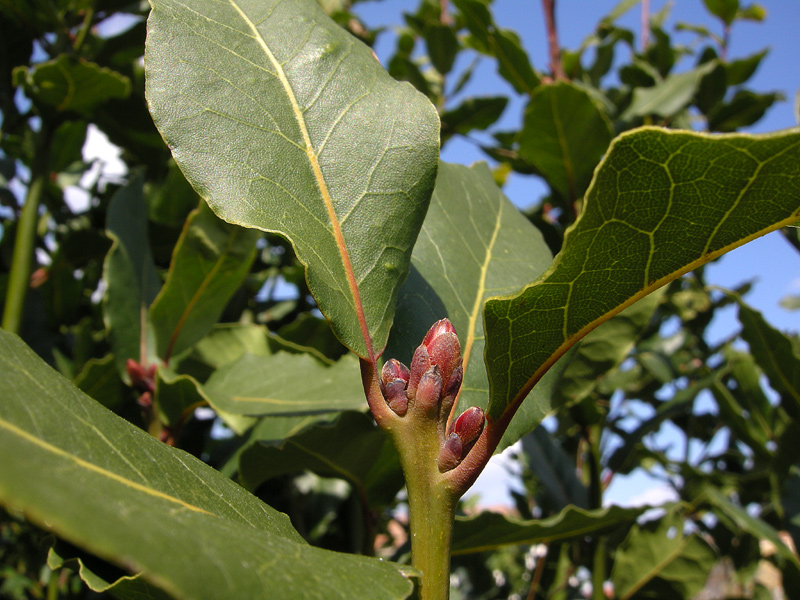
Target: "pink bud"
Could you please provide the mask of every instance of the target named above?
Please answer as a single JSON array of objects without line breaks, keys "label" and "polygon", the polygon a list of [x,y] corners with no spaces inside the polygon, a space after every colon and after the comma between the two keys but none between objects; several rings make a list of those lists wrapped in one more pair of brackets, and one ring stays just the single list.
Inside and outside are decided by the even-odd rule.
[{"label": "pink bud", "polygon": [[470,407],[456,420],[452,430],[458,436],[465,447],[469,446],[477,440],[483,429],[485,421],[484,411],[478,407]]},{"label": "pink bud", "polygon": [[426,409],[438,406],[441,395],[442,385],[442,380],[439,367],[435,365],[429,368],[422,376],[419,382],[414,399],[415,405],[420,407]]},{"label": "pink bud", "polygon": [[458,365],[453,371],[449,379],[445,385],[442,392],[443,398],[455,398],[457,395],[462,383],[463,377],[463,365]]},{"label": "pink bud", "polygon": [[423,345],[428,346],[438,336],[445,333],[451,333],[455,334],[455,330],[451,322],[446,318],[445,318],[438,321],[432,325],[426,334],[422,342]]},{"label": "pink bud", "polygon": [[416,350],[412,359],[408,384],[408,395],[410,399],[415,398],[417,388],[421,378],[426,371],[430,368],[431,364],[427,350],[424,345],[420,345]]},{"label": "pink bud", "polygon": [[447,382],[456,367],[461,366],[462,360],[459,340],[455,333],[447,331],[440,334],[433,338],[426,346],[430,359],[431,364],[435,364],[439,366],[442,372],[443,381]]},{"label": "pink bud", "polygon": [[443,473],[454,469],[462,461],[463,445],[461,440],[457,434],[451,433],[446,439],[438,458],[437,462],[439,471]]},{"label": "pink bud", "polygon": [[409,371],[407,367],[396,359],[389,359],[383,366],[381,373],[381,383],[385,385],[394,380],[398,379],[403,380],[406,385],[409,379]]},{"label": "pink bud", "polygon": [[385,386],[384,396],[387,403],[394,412],[400,416],[405,416],[408,406],[408,400],[405,389],[407,383],[403,380],[398,378],[388,382]]}]

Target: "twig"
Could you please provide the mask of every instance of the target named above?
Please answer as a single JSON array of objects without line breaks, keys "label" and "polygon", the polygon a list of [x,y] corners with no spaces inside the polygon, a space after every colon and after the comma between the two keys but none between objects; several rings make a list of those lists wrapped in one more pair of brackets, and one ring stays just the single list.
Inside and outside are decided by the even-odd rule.
[{"label": "twig", "polygon": [[542,0],[546,23],[550,62],[550,67],[551,73],[554,79],[566,79],[561,60],[561,53],[556,26],[555,13],[555,4],[556,0]]}]

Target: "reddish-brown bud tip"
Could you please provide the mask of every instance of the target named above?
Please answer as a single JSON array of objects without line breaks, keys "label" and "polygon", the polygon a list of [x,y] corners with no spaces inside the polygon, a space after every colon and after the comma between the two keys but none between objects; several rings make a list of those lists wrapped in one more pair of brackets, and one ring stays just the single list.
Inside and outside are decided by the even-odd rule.
[{"label": "reddish-brown bud tip", "polygon": [[484,411],[478,407],[469,407],[455,422],[452,432],[458,436],[465,447],[470,445],[476,441],[480,435],[483,429],[485,421]]},{"label": "reddish-brown bud tip", "polygon": [[445,318],[433,324],[426,334],[422,342],[423,345],[428,346],[433,339],[445,333],[449,333],[456,334],[455,329],[449,319]]},{"label": "reddish-brown bud tip", "polygon": [[442,394],[443,398],[455,398],[460,390],[463,378],[463,365],[458,365],[453,371],[449,379],[444,386]]},{"label": "reddish-brown bud tip", "polygon": [[463,445],[461,440],[457,434],[453,433],[447,437],[437,460],[439,471],[443,473],[454,469],[462,461]]},{"label": "reddish-brown bud tip", "polygon": [[408,397],[412,399],[415,397],[417,388],[421,378],[426,371],[430,368],[431,364],[427,350],[424,345],[420,345],[416,350],[412,359],[407,389],[408,389]]},{"label": "reddish-brown bud tip", "polygon": [[129,358],[126,362],[126,371],[131,381],[131,385],[136,389],[145,392],[154,392],[155,388],[154,376],[155,374],[155,365],[146,367],[134,360]]},{"label": "reddish-brown bud tip", "polygon": [[414,399],[415,405],[425,409],[438,406],[441,397],[442,385],[442,380],[441,373],[438,366],[434,365],[429,368],[422,376],[419,382]]},{"label": "reddish-brown bud tip", "polygon": [[405,381],[401,379],[395,379],[385,384],[384,395],[385,399],[390,408],[400,416],[405,416],[408,406],[408,400],[405,389],[406,385]]},{"label": "reddish-brown bud tip", "polygon": [[395,359],[389,359],[383,366],[381,373],[381,383],[385,385],[394,380],[398,379],[403,380],[407,385],[409,378],[409,369],[402,363]]}]

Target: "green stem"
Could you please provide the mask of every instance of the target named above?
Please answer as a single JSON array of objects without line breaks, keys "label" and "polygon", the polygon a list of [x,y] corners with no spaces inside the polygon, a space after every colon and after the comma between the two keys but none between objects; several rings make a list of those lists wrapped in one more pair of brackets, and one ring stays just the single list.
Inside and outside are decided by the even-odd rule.
[{"label": "green stem", "polygon": [[48,180],[49,145],[50,137],[43,124],[39,137],[41,141],[37,150],[32,172],[32,177],[17,228],[12,261],[2,321],[2,328],[18,334],[23,316],[26,296],[28,290],[33,256],[36,238],[36,229],[38,221],[38,209]]},{"label": "green stem", "polygon": [[426,417],[410,412],[403,420],[398,420],[398,426],[389,429],[399,453],[407,484],[411,536],[412,566],[422,573],[419,600],[448,600],[450,587],[450,553],[452,532],[455,510],[460,493],[451,480],[438,471],[437,461],[442,444],[435,422]]},{"label": "green stem", "polygon": [[[453,523],[457,498],[448,487],[436,481],[440,477],[418,478],[415,482],[406,471],[410,520],[412,559],[412,566],[422,573],[419,600],[445,600],[449,599],[450,581],[450,554]],[[435,475],[439,476],[437,468]],[[435,457],[433,463],[435,470]]]}]

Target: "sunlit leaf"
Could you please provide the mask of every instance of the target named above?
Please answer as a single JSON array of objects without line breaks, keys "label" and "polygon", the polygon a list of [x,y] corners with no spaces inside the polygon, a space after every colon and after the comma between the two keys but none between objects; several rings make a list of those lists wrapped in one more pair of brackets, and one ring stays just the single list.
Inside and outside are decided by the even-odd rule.
[{"label": "sunlit leaf", "polygon": [[217,4],[200,0],[184,3],[173,0],[154,0],[148,23],[148,42],[146,56],[147,94],[154,120],[188,180],[218,215],[229,222],[287,235],[304,265],[310,290],[340,339],[360,356],[374,358],[383,349],[390,327],[397,292],[408,271],[411,251],[426,211],[435,175],[439,136],[437,115],[431,103],[407,84],[395,82],[374,58],[371,50],[329,19],[314,0],[267,1],[239,0]]}]

